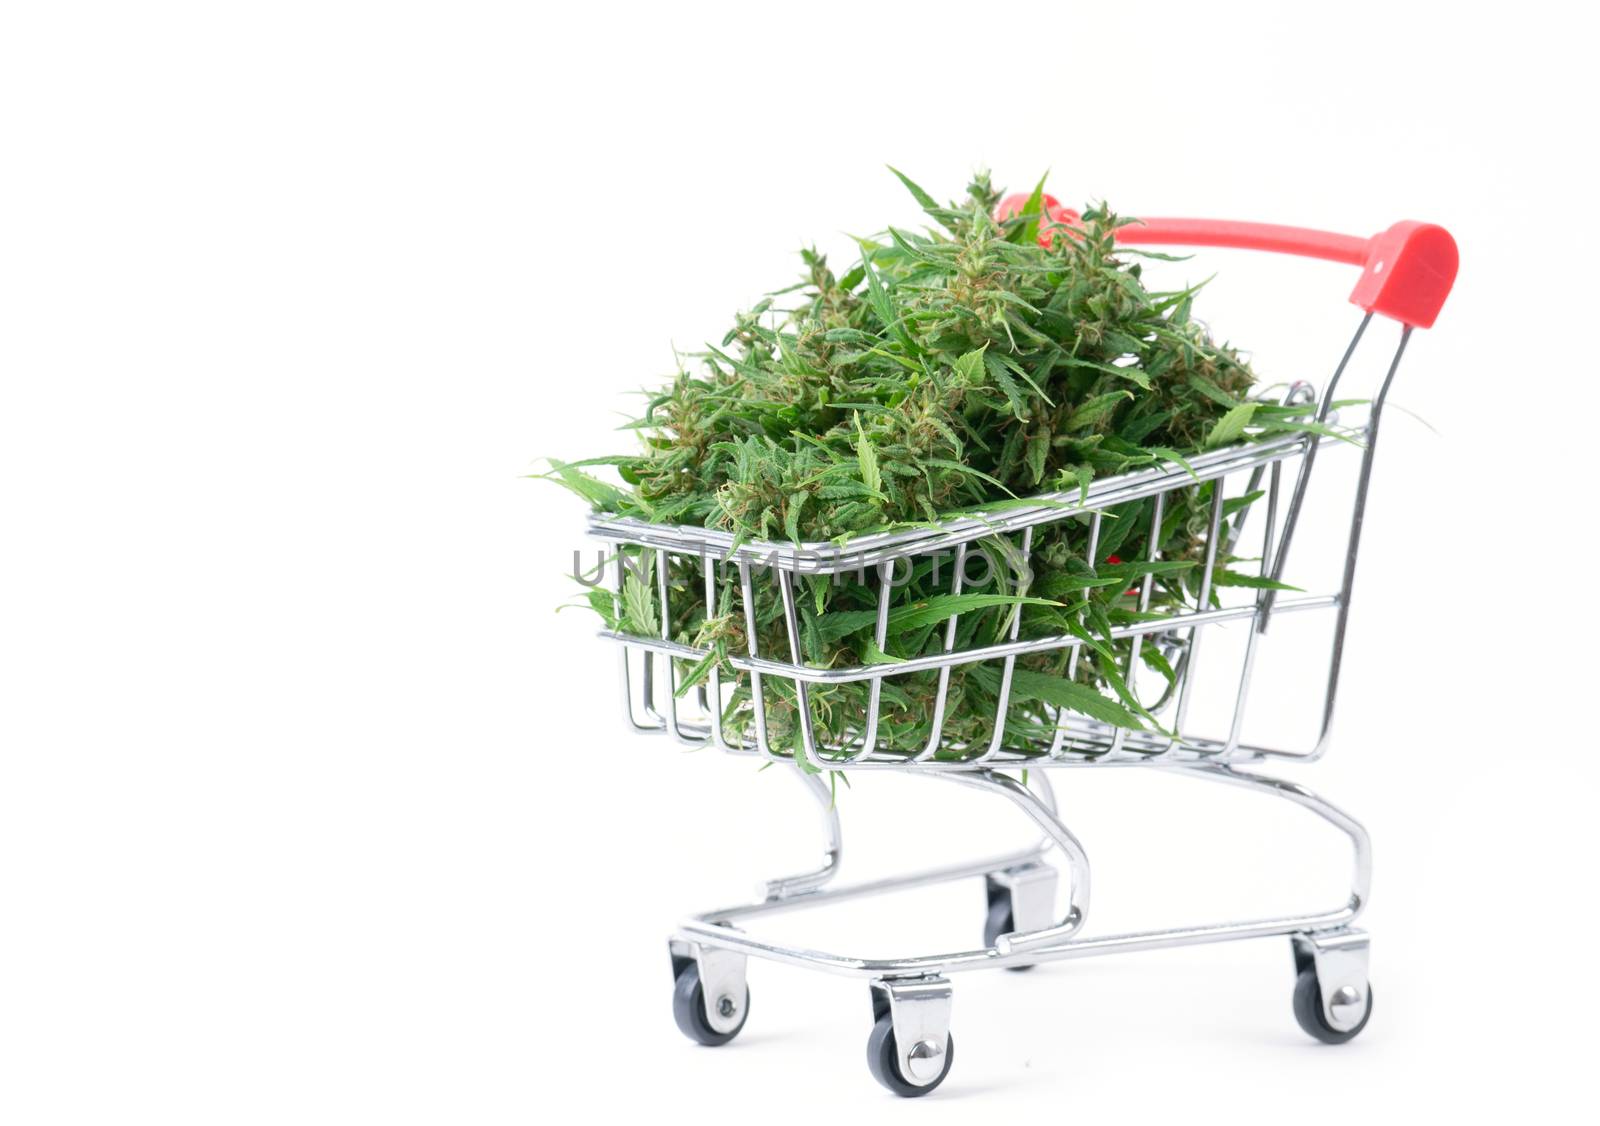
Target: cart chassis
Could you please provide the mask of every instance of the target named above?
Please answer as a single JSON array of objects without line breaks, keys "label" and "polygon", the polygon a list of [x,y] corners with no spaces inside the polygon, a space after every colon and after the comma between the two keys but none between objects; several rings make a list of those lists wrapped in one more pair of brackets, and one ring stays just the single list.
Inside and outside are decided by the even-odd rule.
[{"label": "cart chassis", "polygon": [[[1009,775],[990,770],[931,772],[923,775],[1004,797],[1024,813],[1044,834],[1035,846],[1013,853],[866,882],[833,886],[843,855],[841,823],[829,787],[817,776],[794,772],[822,809],[826,845],[823,861],[815,870],[767,882],[760,901],[701,913],[682,921],[669,942],[675,975],[691,960],[699,966],[708,1023],[724,1033],[742,1023],[746,1007],[745,965],[752,957],[869,981],[876,1015],[888,1005],[907,1078],[914,1083],[939,1075],[927,1061],[938,1059],[948,1036],[951,1002],[949,975],[983,969],[1019,969],[1046,962],[1106,954],[1284,935],[1290,935],[1297,968],[1315,968],[1325,1019],[1336,1032],[1354,1028],[1367,1013],[1368,937],[1352,925],[1368,902],[1372,873],[1371,838],[1356,819],[1301,785],[1221,765],[1185,763],[1162,768],[1171,774],[1223,783],[1290,802],[1308,810],[1344,834],[1353,849],[1353,872],[1348,900],[1325,912],[1079,938],[1088,916],[1091,866],[1083,846],[1060,818],[1047,772],[1033,770],[1026,785]],[[736,924],[771,915],[976,877],[999,883],[1007,889],[1017,918],[1052,918],[1048,925],[999,935],[993,946],[956,952],[871,960],[775,943],[744,933]],[[1064,916],[1053,921],[1057,870],[1044,861],[1053,848],[1064,862],[1069,892]]]},{"label": "cart chassis", "polygon": [[[925,1094],[943,1081],[953,1057],[951,975],[981,969],[1013,969],[1093,955],[1288,935],[1296,969],[1295,1015],[1308,1034],[1332,1044],[1359,1034],[1371,1013],[1368,936],[1353,926],[1369,900],[1372,872],[1371,839],[1357,819],[1301,785],[1246,769],[1273,758],[1312,763],[1328,749],[1366,502],[1383,407],[1413,328],[1430,326],[1455,277],[1455,246],[1441,227],[1404,222],[1369,240],[1280,227],[1195,220],[1150,220],[1148,229],[1130,228],[1126,241],[1253,247],[1351,262],[1364,268],[1352,300],[1366,310],[1319,400],[1307,383],[1290,387],[1290,401],[1317,402],[1317,421],[1331,421],[1336,389],[1376,312],[1402,322],[1399,339],[1367,413],[1339,588],[1330,594],[1280,599],[1278,593],[1321,442],[1309,434],[1224,449],[1196,457],[1185,481],[1174,471],[1152,470],[1094,482],[1086,496],[1048,495],[1035,508],[1011,508],[915,531],[857,537],[845,546],[741,543],[715,530],[657,525],[601,514],[591,518],[591,533],[616,548],[616,604],[620,618],[627,551],[654,554],[661,634],[653,639],[611,629],[601,635],[620,644],[623,706],[631,728],[782,764],[801,781],[821,809],[826,851],[816,869],[766,882],[757,901],[685,918],[669,938],[679,1027],[703,1044],[724,1044],[740,1031],[749,1012],[748,959],[756,958],[868,981],[875,1027],[867,1049],[874,1076],[901,1096]],[[1152,710],[1171,709],[1173,737],[1132,734],[1059,710],[1052,737],[1030,743],[1007,731],[1007,698],[1017,657],[1069,649],[1075,669],[1078,638],[1019,639],[1016,614],[1007,641],[958,651],[951,617],[942,653],[857,669],[811,667],[801,657],[795,588],[799,576],[879,573],[877,644],[882,648],[896,558],[953,550],[956,594],[968,545],[985,536],[1016,536],[1027,559],[1035,526],[1066,518],[1090,520],[1088,558],[1094,558],[1102,511],[1116,504],[1152,497],[1151,560],[1167,492],[1214,481],[1204,574],[1194,609],[1118,628],[1115,637],[1133,640],[1125,678],[1132,684],[1143,644],[1165,644],[1177,658],[1178,676]],[[1089,856],[1059,814],[1049,774],[1054,768],[1136,766],[1237,787],[1300,806],[1345,835],[1352,849],[1353,873],[1346,901],[1322,912],[1085,937],[1091,890]],[[848,768],[893,770],[1004,797],[1042,833],[1027,850],[867,882],[835,885],[843,854],[840,821],[824,774]],[[977,877],[984,879],[992,909],[984,947],[887,959],[850,956],[756,938],[740,927],[765,916]],[[718,605],[719,565],[734,564],[747,619],[748,652],[725,660],[750,683],[755,737],[728,738],[722,722],[724,689],[716,666],[698,692],[703,720],[680,716],[674,663],[707,655],[670,637],[668,559],[692,555],[703,562],[707,614]],[[1334,619],[1317,741],[1303,750],[1251,744],[1240,735],[1258,643],[1276,613],[1331,611]],[[1223,607],[1211,595],[1220,539],[1230,555],[1244,517],[1222,532],[1225,482],[1245,472],[1252,494],[1267,476],[1259,592],[1249,606]],[[1207,628],[1239,619],[1252,625],[1228,728],[1208,738],[1187,731],[1189,692]],[[1004,665],[993,736],[986,747],[940,743],[949,669],[980,661]],[[879,692],[886,677],[939,671],[932,737],[920,754],[878,748]],[[871,701],[850,745],[823,746],[813,729],[807,692],[814,685],[867,680]],[[757,651],[751,567],[769,567],[778,585],[789,643],[787,661]],[[780,749],[769,736],[762,679],[791,682],[798,705],[797,745]],[[1278,516],[1282,469],[1290,459],[1299,463],[1286,513]],[[1137,605],[1148,610],[1152,578],[1145,576]],[[1055,906],[1061,874],[1068,892],[1059,917]],[[641,664],[636,685],[630,654]]]}]

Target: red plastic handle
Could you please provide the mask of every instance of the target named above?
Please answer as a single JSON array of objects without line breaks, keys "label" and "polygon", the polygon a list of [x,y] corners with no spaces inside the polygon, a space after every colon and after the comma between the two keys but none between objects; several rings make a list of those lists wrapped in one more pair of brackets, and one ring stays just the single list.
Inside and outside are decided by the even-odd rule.
[{"label": "red plastic handle", "polygon": [[[1272,224],[1208,219],[1150,218],[1117,229],[1116,241],[1130,245],[1190,245],[1254,249],[1323,259],[1361,266],[1362,273],[1349,299],[1362,308],[1420,328],[1431,327],[1450,292],[1458,269],[1458,252],[1452,236],[1441,226],[1405,220],[1370,238]],[[1075,227],[1081,218],[1077,212],[1063,207],[1052,196],[1043,196],[1046,215],[1056,222]],[[1029,197],[1018,194],[1005,198],[996,210],[1001,220],[1020,213]],[[1053,233],[1046,231],[1039,236],[1041,244],[1049,246]]]}]

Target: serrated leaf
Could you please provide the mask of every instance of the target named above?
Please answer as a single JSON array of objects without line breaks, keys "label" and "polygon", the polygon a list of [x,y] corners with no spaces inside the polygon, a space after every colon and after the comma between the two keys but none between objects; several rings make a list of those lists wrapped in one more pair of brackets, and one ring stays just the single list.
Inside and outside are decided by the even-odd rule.
[{"label": "serrated leaf", "polygon": [[[558,482],[602,511],[616,511],[624,501],[622,491],[583,472],[574,466],[577,464],[550,459],[549,463],[552,467],[552,473],[541,476]],[[587,464],[607,464],[608,459],[588,459]]]},{"label": "serrated leaf", "polygon": [[986,346],[966,353],[960,356],[953,362],[952,366],[958,378],[967,386],[978,386],[984,382],[984,358],[987,348]]},{"label": "serrated leaf", "polygon": [[1131,381],[1144,390],[1151,390],[1151,385],[1147,374],[1135,366],[1124,366],[1094,361],[1075,356],[1063,356],[1059,362],[1066,366],[1083,368],[1098,371]]},{"label": "serrated leaf", "polygon": [[876,450],[871,439],[864,433],[859,414],[855,418],[857,460],[861,479],[871,493],[881,496],[882,477],[880,472]]},{"label": "serrated leaf", "polygon": [[1017,217],[1023,220],[1007,236],[1007,241],[1021,245],[1030,245],[1038,239],[1040,226],[1040,217],[1043,211],[1043,191],[1048,172],[1037,183]]},{"label": "serrated leaf", "polygon": [[1226,499],[1223,504],[1223,517],[1231,516],[1253,504],[1266,495],[1264,490],[1257,489],[1249,493],[1233,498]]},{"label": "serrated leaf", "polygon": [[873,627],[876,623],[877,615],[876,611],[864,610],[862,611],[835,611],[822,614],[816,620],[816,629],[820,638],[828,642],[836,641],[860,630]]},{"label": "serrated leaf", "polygon": [[862,646],[863,663],[870,665],[902,663],[904,658],[895,657],[885,652],[878,647],[873,639],[868,638]]},{"label": "serrated leaf", "polygon": [[1189,384],[1210,400],[1222,406],[1231,408],[1239,404],[1238,398],[1227,393],[1209,379],[1197,373],[1190,373],[1186,379]]},{"label": "serrated leaf", "polygon": [[1026,457],[1029,470],[1029,483],[1036,486],[1043,479],[1045,464],[1050,448],[1050,434],[1042,431],[1030,436],[1026,448]]},{"label": "serrated leaf", "polygon": [[951,595],[947,594],[934,596],[891,610],[889,617],[889,629],[896,633],[935,624],[956,615],[998,606],[1032,605],[1055,606],[1061,605],[1051,600],[1022,596],[991,594],[969,594]]},{"label": "serrated leaf", "polygon": [[936,201],[922,188],[903,173],[892,166],[888,166],[890,171],[894,174],[907,189],[923,210],[932,213],[941,210]]},{"label": "serrated leaf", "polygon": [[1168,447],[1161,447],[1147,447],[1148,453],[1161,460],[1169,461],[1177,465],[1198,481],[1199,476],[1189,461],[1182,456],[1179,452]]},{"label": "serrated leaf", "polygon": [[624,623],[629,633],[639,637],[659,637],[659,627],[655,612],[654,600],[648,587],[630,570],[624,581],[623,599]]},{"label": "serrated leaf", "polygon": [[684,697],[697,685],[708,677],[710,672],[719,662],[719,655],[715,650],[703,656],[682,673],[682,679],[674,694],[678,698]]},{"label": "serrated leaf", "polygon": [[1302,592],[1302,588],[1257,575],[1218,569],[1213,576],[1213,586],[1240,587],[1257,589]]},{"label": "serrated leaf", "polygon": [[1016,381],[1007,367],[996,354],[984,352],[982,358],[989,377],[1004,395],[1015,417],[1020,420],[1027,420],[1029,416],[1027,401]]},{"label": "serrated leaf", "polygon": [[806,503],[810,498],[811,493],[804,491],[791,494],[785,516],[785,534],[792,542],[801,543],[799,524]]},{"label": "serrated leaf", "polygon": [[1233,407],[1213,425],[1207,436],[1204,444],[1207,449],[1215,448],[1236,442],[1243,436],[1247,427],[1261,404],[1253,402],[1246,402]]},{"label": "serrated leaf", "polygon": [[1115,390],[1091,398],[1074,409],[1066,423],[1066,428],[1070,430],[1081,429],[1093,425],[1110,416],[1121,403],[1134,397],[1131,392],[1124,390]]},{"label": "serrated leaf", "polygon": [[1145,731],[1145,726],[1137,716],[1121,704],[1103,695],[1094,689],[1063,678],[1017,667],[1013,672],[1012,693],[1017,697],[1037,700],[1084,715],[1101,722],[1135,731]]}]

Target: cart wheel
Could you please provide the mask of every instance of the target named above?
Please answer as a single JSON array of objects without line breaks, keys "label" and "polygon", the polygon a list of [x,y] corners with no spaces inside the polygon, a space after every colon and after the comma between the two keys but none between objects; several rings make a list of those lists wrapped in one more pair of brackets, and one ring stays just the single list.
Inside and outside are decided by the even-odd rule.
[{"label": "cart wheel", "polygon": [[942,1068],[936,1078],[925,1085],[919,1086],[912,1082],[903,1074],[899,1062],[891,1015],[886,1013],[877,1019],[868,1040],[867,1055],[869,1069],[876,1080],[890,1091],[900,1096],[910,1098],[926,1095],[940,1086],[948,1074],[953,1063],[954,1049],[953,1035],[948,1035]]},{"label": "cart wheel", "polygon": [[697,965],[691,962],[677,975],[673,998],[673,1011],[675,1022],[684,1035],[703,1045],[714,1047],[728,1043],[741,1031],[748,1017],[750,998],[748,986],[744,989],[743,1001],[736,1002],[731,998],[722,998],[720,1002],[726,1014],[732,1016],[736,1005],[739,1015],[738,1024],[729,1031],[719,1032],[710,1025],[704,1008],[704,994]]},{"label": "cart wheel", "polygon": [[[1005,888],[992,886],[990,890],[990,903],[984,929],[984,945],[992,948],[1000,935],[1010,933],[1015,929],[1010,892]],[[1026,971],[1035,968],[1032,964],[1007,966],[1007,969],[1014,972]]]},{"label": "cart wheel", "polygon": [[1344,1032],[1334,1028],[1328,1022],[1323,1009],[1320,983],[1314,966],[1308,966],[1298,974],[1293,996],[1293,1012],[1300,1027],[1313,1038],[1328,1044],[1339,1044],[1349,1041],[1362,1031],[1370,1018],[1373,1003],[1371,985],[1367,984],[1364,990],[1364,1009],[1358,1023]]}]

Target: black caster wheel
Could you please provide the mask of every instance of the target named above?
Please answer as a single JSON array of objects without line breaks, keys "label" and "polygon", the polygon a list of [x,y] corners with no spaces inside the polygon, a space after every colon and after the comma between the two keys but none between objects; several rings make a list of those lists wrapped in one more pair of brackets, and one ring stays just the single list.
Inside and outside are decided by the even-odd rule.
[{"label": "black caster wheel", "polygon": [[[703,1045],[712,1047],[724,1045],[736,1037],[743,1028],[749,1014],[750,998],[748,986],[744,989],[744,996],[739,1006],[739,1022],[731,1031],[721,1032],[709,1025],[704,1006],[704,993],[697,964],[691,962],[678,973],[673,996],[673,1011],[675,1022],[684,1035]],[[730,1009],[734,1003],[731,999],[724,999],[722,1003]]]},{"label": "black caster wheel", "polygon": [[[984,945],[993,948],[998,937],[1003,934],[1010,933],[1015,930],[1010,892],[1005,888],[991,884],[989,891],[989,905],[984,930]],[[1007,966],[1011,972],[1021,972],[1035,969],[1033,964]]]},{"label": "black caster wheel", "polygon": [[1365,987],[1364,1008],[1359,1022],[1347,1030],[1341,1031],[1331,1027],[1323,1013],[1320,982],[1314,967],[1307,967],[1298,974],[1293,996],[1293,1009],[1296,1020],[1304,1031],[1315,1039],[1328,1044],[1340,1044],[1351,1040],[1363,1030],[1370,1018],[1373,1001],[1370,983]]},{"label": "black caster wheel", "polygon": [[930,1093],[942,1084],[951,1069],[954,1053],[953,1035],[947,1036],[942,1068],[936,1078],[922,1087],[913,1083],[903,1074],[900,1067],[893,1030],[892,1017],[886,1013],[877,1019],[868,1040],[867,1055],[869,1070],[878,1082],[896,1095],[908,1098],[919,1097]]}]

